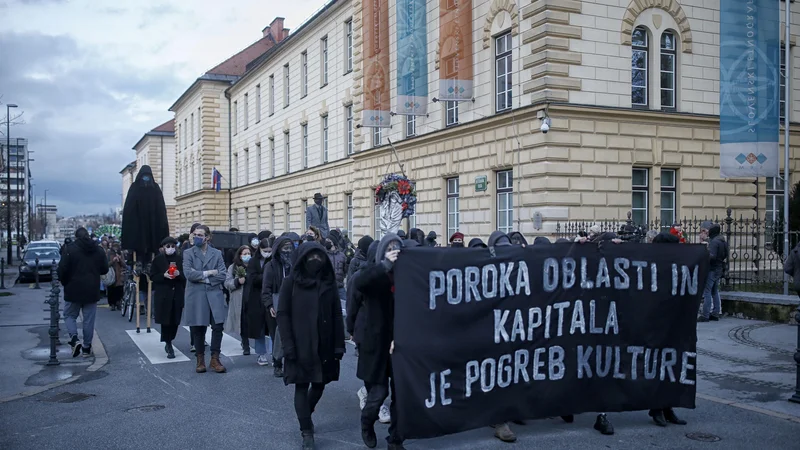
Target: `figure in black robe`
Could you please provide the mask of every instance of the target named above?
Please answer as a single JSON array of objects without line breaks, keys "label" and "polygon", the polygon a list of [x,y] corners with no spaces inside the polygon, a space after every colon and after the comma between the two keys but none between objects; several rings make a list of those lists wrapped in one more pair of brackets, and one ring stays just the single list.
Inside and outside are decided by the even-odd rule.
[{"label": "figure in black robe", "polygon": [[139,261],[145,260],[149,261],[148,255],[158,252],[162,240],[169,236],[169,227],[165,203],[161,189],[154,179],[152,171],[148,165],[144,165],[140,170],[134,183],[129,188],[123,211],[121,244],[123,249],[136,252]]}]

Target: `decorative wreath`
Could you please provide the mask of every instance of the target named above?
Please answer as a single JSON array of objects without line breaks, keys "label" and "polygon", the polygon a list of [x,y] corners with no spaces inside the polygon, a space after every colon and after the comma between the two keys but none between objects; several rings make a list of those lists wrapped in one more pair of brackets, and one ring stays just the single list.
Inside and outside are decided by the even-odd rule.
[{"label": "decorative wreath", "polygon": [[386,196],[393,192],[397,192],[402,202],[403,218],[414,215],[417,199],[417,195],[414,182],[410,181],[406,176],[395,174],[390,174],[385,176],[382,182],[375,188],[375,203],[378,204],[382,203]]}]

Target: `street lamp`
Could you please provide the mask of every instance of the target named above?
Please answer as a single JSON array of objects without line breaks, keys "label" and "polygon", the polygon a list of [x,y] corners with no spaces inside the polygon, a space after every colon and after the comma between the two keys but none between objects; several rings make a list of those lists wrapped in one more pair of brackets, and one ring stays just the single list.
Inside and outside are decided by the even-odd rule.
[{"label": "street lamp", "polygon": [[11,194],[10,183],[11,179],[10,170],[10,109],[19,107],[15,104],[7,104],[7,141],[6,152],[7,186],[7,212],[6,216],[7,224],[7,250],[6,261],[10,266],[12,259],[12,252],[11,247],[12,243],[11,224]]},{"label": "street lamp", "polygon": [[43,210],[44,214],[43,223],[43,239],[46,239],[47,235],[47,193],[50,189],[45,189],[44,192],[44,203]]}]

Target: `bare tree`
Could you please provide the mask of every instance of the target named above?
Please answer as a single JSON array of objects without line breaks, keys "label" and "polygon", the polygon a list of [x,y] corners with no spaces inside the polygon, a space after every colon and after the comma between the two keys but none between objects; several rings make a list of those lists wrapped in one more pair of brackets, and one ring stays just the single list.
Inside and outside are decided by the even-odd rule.
[{"label": "bare tree", "polygon": [[[13,114],[9,117],[3,114],[0,118],[0,136],[5,136],[7,125],[10,126],[22,125],[26,123],[23,119],[24,111],[17,112],[16,109]],[[2,99],[2,95],[0,95],[0,106],[4,105]]]}]

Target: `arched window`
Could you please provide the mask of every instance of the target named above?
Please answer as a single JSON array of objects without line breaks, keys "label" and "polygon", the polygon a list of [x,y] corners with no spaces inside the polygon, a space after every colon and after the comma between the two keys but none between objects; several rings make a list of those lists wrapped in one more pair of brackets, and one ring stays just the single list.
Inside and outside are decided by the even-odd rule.
[{"label": "arched window", "polygon": [[634,107],[644,107],[648,106],[648,66],[649,40],[647,30],[643,27],[637,27],[632,34],[631,85],[632,89],[631,96],[631,102]]},{"label": "arched window", "polygon": [[671,31],[664,31],[661,36],[660,51],[660,91],[661,105],[662,109],[676,109],[676,39],[675,34]]}]

